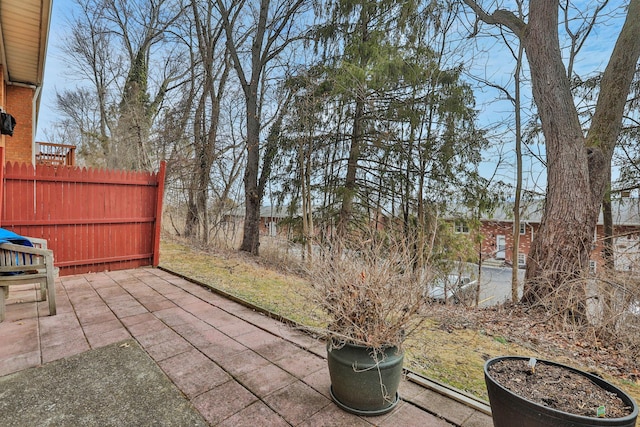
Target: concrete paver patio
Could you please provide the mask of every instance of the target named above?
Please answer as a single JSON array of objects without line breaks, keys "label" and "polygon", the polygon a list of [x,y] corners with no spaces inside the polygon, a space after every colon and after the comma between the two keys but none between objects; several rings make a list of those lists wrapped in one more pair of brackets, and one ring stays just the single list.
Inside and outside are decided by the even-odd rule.
[{"label": "concrete paver patio", "polygon": [[209,424],[223,426],[441,426],[487,427],[492,425],[491,417],[482,412],[408,380],[403,380],[400,391],[402,401],[392,413],[376,417],[359,417],[342,411],[331,401],[324,343],[249,308],[216,294],[205,288],[159,269],[144,268],[130,270],[61,277],[56,280],[57,316],[49,316],[46,302],[37,302],[35,286],[13,287],[7,303],[7,319],[0,324],[0,377],[134,338]]}]

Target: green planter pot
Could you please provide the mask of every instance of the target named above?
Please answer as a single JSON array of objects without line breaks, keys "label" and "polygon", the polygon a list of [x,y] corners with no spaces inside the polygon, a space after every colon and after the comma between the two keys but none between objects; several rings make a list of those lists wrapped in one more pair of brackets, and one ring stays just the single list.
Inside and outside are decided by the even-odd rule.
[{"label": "green planter pot", "polygon": [[360,415],[379,415],[392,411],[399,401],[398,389],[402,376],[404,352],[398,352],[396,347],[388,348],[375,354],[370,348],[346,343],[343,347],[337,348],[327,344],[328,364],[331,380],[331,396],[338,406],[344,410]]}]

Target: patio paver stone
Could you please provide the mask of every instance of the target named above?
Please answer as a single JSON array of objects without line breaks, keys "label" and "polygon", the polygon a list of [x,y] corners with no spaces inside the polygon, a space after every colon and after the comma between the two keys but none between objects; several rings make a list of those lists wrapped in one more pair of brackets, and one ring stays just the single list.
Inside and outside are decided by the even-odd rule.
[{"label": "patio paver stone", "polygon": [[429,426],[491,427],[491,417],[413,383],[402,381],[401,390],[402,402],[389,414],[378,417],[360,417],[340,410],[331,400],[329,392],[330,382],[325,357],[326,351],[324,343],[269,317],[160,269],[144,268],[140,269],[62,277],[56,280],[58,315],[49,317],[46,302],[37,303],[34,286],[12,294],[7,302],[7,320],[0,324],[0,377],[133,338],[198,411],[210,425],[235,427],[263,425],[272,427],[285,426]]}]

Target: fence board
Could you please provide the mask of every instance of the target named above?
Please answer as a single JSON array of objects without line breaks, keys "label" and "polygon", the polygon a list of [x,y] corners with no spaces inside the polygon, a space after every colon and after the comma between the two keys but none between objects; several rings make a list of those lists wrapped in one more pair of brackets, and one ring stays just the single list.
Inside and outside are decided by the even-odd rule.
[{"label": "fence board", "polygon": [[60,268],[60,275],[113,270],[158,264],[159,235],[165,172],[164,162],[158,173],[130,172],[96,169],[61,167],[6,163],[4,173],[4,188],[0,225],[19,234],[47,239],[49,248],[54,251],[55,265]]}]

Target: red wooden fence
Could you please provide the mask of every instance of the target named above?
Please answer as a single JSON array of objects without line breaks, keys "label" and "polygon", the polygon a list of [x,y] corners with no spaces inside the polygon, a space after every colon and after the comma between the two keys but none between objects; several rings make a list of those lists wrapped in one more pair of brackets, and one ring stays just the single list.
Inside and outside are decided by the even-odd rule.
[{"label": "red wooden fence", "polygon": [[22,235],[43,238],[48,241],[48,248],[54,250],[54,263],[60,270],[60,275],[124,269],[158,264],[161,213],[165,171],[164,162],[158,173],[116,171],[52,166],[7,163],[4,172],[3,199],[0,226]]}]

